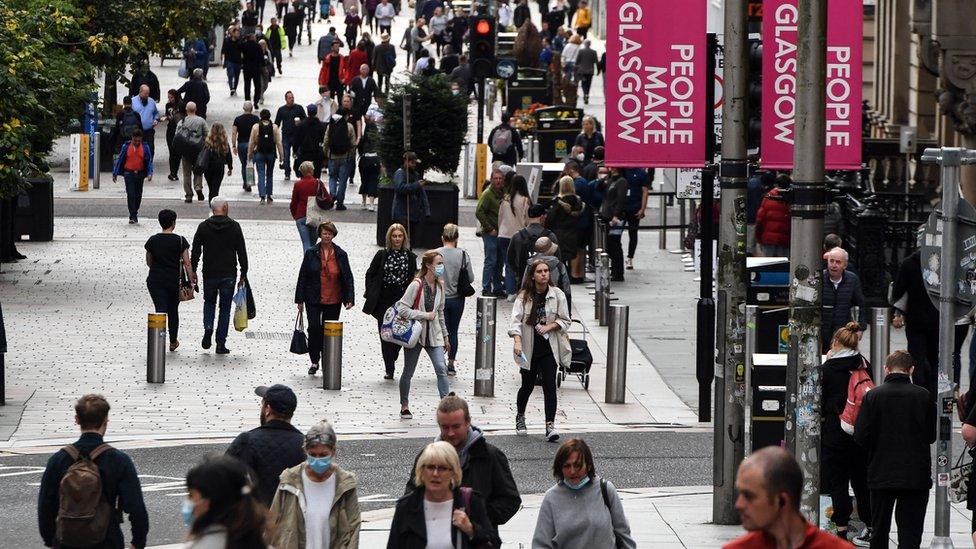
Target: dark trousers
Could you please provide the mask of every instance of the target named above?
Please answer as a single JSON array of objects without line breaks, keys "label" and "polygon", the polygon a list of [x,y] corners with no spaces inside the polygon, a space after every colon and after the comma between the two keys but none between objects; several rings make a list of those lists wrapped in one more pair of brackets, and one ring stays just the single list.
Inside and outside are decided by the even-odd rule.
[{"label": "dark trousers", "polygon": [[[381,338],[381,347],[383,360],[386,374],[393,376],[395,369],[395,363],[399,356],[401,347],[397,344],[384,341]],[[377,319],[378,331],[382,328],[383,320],[381,319]]]},{"label": "dark trousers", "polygon": [[176,154],[173,150],[173,140],[175,136],[175,124],[174,129],[171,133],[168,129],[167,132],[167,144],[169,152],[169,166],[170,176],[179,177],[180,164],[183,157],[179,154]]},{"label": "dark trousers", "polygon": [[[321,150],[317,150],[315,151],[304,151],[299,154],[298,163],[299,167],[303,162],[308,161],[312,162],[314,167],[313,175],[317,179],[321,178],[324,160],[324,158]],[[297,176],[301,174],[296,174]]]},{"label": "dark trousers", "polygon": [[140,208],[143,192],[144,181],[146,177],[146,172],[141,172],[125,171],[123,175],[125,182],[128,210],[130,219],[137,219],[139,207]]},{"label": "dark trousers", "polygon": [[168,322],[169,339],[171,343],[177,341],[179,328],[179,315],[178,311],[179,301],[179,285],[166,285],[149,282],[147,284],[149,293],[154,305],[155,313],[166,313]]},{"label": "dark trousers", "polygon": [[271,56],[273,62],[276,66],[279,74],[282,74],[282,50],[280,49],[269,48]]},{"label": "dark trousers", "polygon": [[590,92],[592,81],[594,74],[581,74],[580,77],[581,84],[584,96],[584,98],[588,98]]},{"label": "dark trousers", "polygon": [[448,330],[450,346],[450,350],[448,358],[452,361],[456,359],[458,344],[458,331],[464,307],[464,298],[460,296],[445,299],[444,306],[444,312],[445,322]]},{"label": "dark trousers", "polygon": [[628,243],[628,252],[627,257],[633,259],[635,255],[636,249],[638,244],[638,240],[640,220],[636,213],[628,214],[627,221]]},{"label": "dark trousers", "polygon": [[387,74],[377,72],[377,89],[383,91],[384,93],[388,91],[390,83],[390,74],[386,73]]},{"label": "dark trousers", "polygon": [[831,496],[833,508],[832,521],[840,528],[847,527],[854,509],[852,500],[849,493],[849,487],[853,488],[858,510],[858,515],[867,526],[872,526],[872,512],[870,491],[867,486],[867,453],[861,448],[848,448],[840,449],[824,446],[822,450],[822,479],[823,491]]},{"label": "dark trousers", "polygon": [[290,32],[286,31],[286,35],[288,40],[289,48],[290,51],[293,51],[297,39],[298,33],[298,29],[294,29],[294,30]]},{"label": "dark trousers", "polygon": [[555,417],[557,403],[556,390],[556,373],[557,367],[555,359],[551,353],[544,357],[538,358],[533,357],[530,362],[530,369],[520,369],[522,383],[517,394],[517,408],[518,414],[524,415],[528,400],[534,389],[537,376],[541,375],[544,396],[545,422],[553,422]]},{"label": "dark trousers", "polygon": [[0,233],[0,259],[5,260],[11,259],[18,253],[15,245],[16,237],[15,230],[16,223],[15,216],[17,208],[17,197],[15,196],[10,198],[0,199]]},{"label": "dark trousers", "polygon": [[254,101],[257,102],[261,100],[262,96],[262,84],[260,71],[256,69],[249,69],[245,68],[243,72],[244,86],[245,100],[251,100],[251,90],[253,85],[254,95]]},{"label": "dark trousers", "polygon": [[282,145],[283,151],[282,166],[281,166],[285,173],[285,179],[290,178],[292,167],[291,163],[293,151],[292,150],[293,144],[291,135],[286,135],[282,132]]},{"label": "dark trousers", "polygon": [[222,166],[220,172],[206,173],[204,175],[208,188],[208,203],[215,197],[219,195],[220,188],[224,174]]},{"label": "dark trousers", "polygon": [[246,175],[246,171],[248,160],[247,161],[248,153],[248,142],[237,142],[237,154],[240,161],[241,167],[241,178],[244,186],[247,187],[247,183],[245,179]]},{"label": "dark trousers", "polygon": [[148,129],[143,129],[143,142],[148,145],[150,152],[151,157],[154,159],[155,157],[155,128]]},{"label": "dark trousers", "polygon": [[204,280],[204,329],[213,330],[215,317],[217,310],[217,301],[219,295],[219,316],[217,317],[216,338],[217,343],[225,343],[229,329],[230,314],[235,288],[235,277],[225,277],[223,278],[212,278]]},{"label": "dark trousers", "polygon": [[871,499],[873,511],[873,533],[870,546],[873,549],[885,549],[889,547],[889,536],[893,509],[898,530],[898,549],[918,549],[920,545],[929,494],[929,490],[908,490],[882,489],[880,490],[871,490]]},{"label": "dark trousers", "polygon": [[380,24],[379,26],[379,30],[378,34],[381,36],[385,33],[393,35],[392,34],[391,29],[391,25],[384,25]]},{"label": "dark trousers", "polygon": [[623,281],[624,261],[622,245],[622,234],[615,234],[608,232],[606,240],[607,248],[607,252],[609,255],[611,267],[611,279],[615,281]]},{"label": "dark trousers", "polygon": [[341,310],[342,304],[325,304],[311,303],[305,302],[305,310],[307,315],[309,355],[312,363],[318,365],[322,353],[323,343],[323,322],[329,320],[338,320]]}]

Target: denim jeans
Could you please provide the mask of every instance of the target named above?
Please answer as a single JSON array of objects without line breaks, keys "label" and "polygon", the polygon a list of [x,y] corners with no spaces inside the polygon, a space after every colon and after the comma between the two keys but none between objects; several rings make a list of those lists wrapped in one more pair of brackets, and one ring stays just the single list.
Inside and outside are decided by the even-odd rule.
[{"label": "denim jeans", "polygon": [[443,347],[425,346],[419,344],[410,349],[404,348],[404,369],[399,381],[400,399],[402,407],[408,405],[411,382],[419,357],[421,349],[425,349],[433,365],[437,379],[437,385],[440,398],[446,397],[450,390]]},{"label": "denim jeans", "polygon": [[125,171],[123,174],[125,184],[128,210],[130,219],[137,219],[138,213],[142,198],[143,192],[144,181],[146,177],[146,172],[139,172]]},{"label": "denim jeans", "polygon": [[497,236],[489,235],[486,234],[482,236],[484,247],[484,262],[482,278],[482,287],[484,292],[495,292],[503,289],[503,285],[501,273],[504,261],[504,257],[500,252],[499,240]]},{"label": "denim jeans", "polygon": [[242,68],[241,63],[237,63],[228,61],[225,63],[229,89],[236,93]]},{"label": "denim jeans", "polygon": [[457,355],[458,343],[458,330],[464,307],[464,298],[460,296],[445,299],[444,315],[449,335],[450,349],[448,358],[453,361]]},{"label": "denim jeans", "polygon": [[355,161],[356,159],[354,154],[349,154],[346,161],[348,173],[347,182],[348,185],[352,185],[354,180],[356,163]]},{"label": "denim jeans", "polygon": [[286,136],[282,134],[283,159],[282,162],[286,178],[290,178],[291,173],[292,145],[292,135]]},{"label": "denim jeans", "polygon": [[329,180],[329,192],[334,196],[336,204],[340,205],[344,204],[344,200],[349,174],[348,175],[349,166],[348,161],[345,158],[337,160],[330,159],[328,164]]},{"label": "denim jeans", "polygon": [[231,277],[204,279],[204,328],[211,331],[214,326],[214,319],[217,305],[218,295],[220,300],[220,312],[217,321],[216,340],[219,344],[225,342],[228,334],[230,314],[235,287],[235,278]]},{"label": "denim jeans", "polygon": [[248,142],[241,143],[237,143],[237,151],[241,166],[241,172],[242,183],[246,184],[246,171],[248,160]]},{"label": "denim jeans", "polygon": [[306,250],[311,249],[315,245],[317,238],[315,233],[317,228],[307,226],[306,223],[307,218],[304,217],[296,220],[297,227],[303,248],[303,255]]},{"label": "denim jeans", "polygon": [[259,197],[264,198],[272,195],[273,191],[273,175],[275,156],[276,155],[256,152],[253,155],[255,166]]},{"label": "denim jeans", "polygon": [[510,238],[499,238],[497,239],[498,255],[504,265],[504,276],[503,281],[504,289],[507,295],[514,295],[518,289],[517,280],[522,277],[516,277],[514,266],[510,265],[507,259],[508,255],[508,251],[511,240]]}]

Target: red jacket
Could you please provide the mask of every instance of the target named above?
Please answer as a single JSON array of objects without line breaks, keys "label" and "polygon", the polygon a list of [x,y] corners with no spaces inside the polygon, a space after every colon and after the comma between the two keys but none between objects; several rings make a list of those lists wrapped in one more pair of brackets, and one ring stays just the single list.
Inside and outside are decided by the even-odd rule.
[{"label": "red jacket", "polygon": [[292,196],[290,204],[290,209],[293,219],[297,220],[306,217],[307,213],[307,199],[316,195],[318,186],[318,180],[311,176],[304,176],[294,184]]},{"label": "red jacket", "polygon": [[[318,82],[320,86],[328,86],[330,77],[330,63],[333,53],[328,53],[321,64]],[[348,57],[338,54],[340,59],[339,66],[339,80],[345,84],[348,79],[351,83],[352,77],[346,76],[349,71],[348,61]]]},{"label": "red jacket", "polygon": [[370,65],[367,53],[365,51],[354,48],[346,58],[347,64],[347,69],[343,78],[343,83],[348,86],[351,84],[355,77],[359,75],[359,69],[362,64]]},{"label": "red jacket", "polygon": [[763,245],[780,246],[790,246],[791,221],[789,207],[787,203],[780,198],[780,192],[778,188],[773,188],[762,200],[757,214],[755,228],[756,242]]}]

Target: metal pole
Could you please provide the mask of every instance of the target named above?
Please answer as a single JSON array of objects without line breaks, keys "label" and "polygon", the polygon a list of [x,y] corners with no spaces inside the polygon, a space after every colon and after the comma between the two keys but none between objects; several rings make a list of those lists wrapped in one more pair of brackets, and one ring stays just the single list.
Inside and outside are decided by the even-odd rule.
[{"label": "metal pole", "polygon": [[752,427],[753,381],[752,382],[754,357],[756,351],[757,337],[756,329],[757,325],[758,305],[747,305],[745,314],[746,320],[745,355],[745,378],[746,393],[744,403],[744,419],[743,439],[744,455],[750,455],[752,448]]},{"label": "metal pole", "polygon": [[341,390],[342,360],[343,323],[339,321],[325,321],[323,324],[323,351],[322,356],[323,366],[322,370],[323,374],[323,390]]},{"label": "metal pole", "polygon": [[[602,285],[604,281],[601,272],[601,267],[599,261],[597,261],[594,271],[594,319],[600,321],[602,309],[603,311],[601,300],[603,298]],[[597,247],[594,251],[594,256],[599,257],[603,252],[603,250]]]},{"label": "metal pole", "polygon": [[678,200],[679,210],[679,244],[678,251],[682,250],[684,246],[684,242],[686,235],[686,227],[687,220],[686,209],[686,204],[687,200],[680,199]]},{"label": "metal pole", "polygon": [[787,447],[797,458],[804,476],[800,507],[802,514],[813,524],[819,524],[821,390],[822,380],[820,375],[821,355],[822,260],[823,221],[826,208],[826,187],[824,178],[825,141],[826,3],[822,0],[799,0],[797,58],[803,60],[798,66],[797,79],[793,183],[791,193],[790,309],[789,313],[790,349],[788,354],[785,434]]},{"label": "metal pole", "polygon": [[101,132],[94,132],[92,135],[94,136],[93,141],[90,145],[93,149],[94,153],[93,162],[94,165],[92,175],[92,185],[94,189],[100,189],[100,175],[101,171],[100,160],[101,157],[100,152]]},{"label": "metal pole", "polygon": [[600,254],[600,265],[599,274],[602,278],[601,289],[601,297],[599,303],[600,307],[599,316],[599,326],[607,326],[609,314],[610,274],[610,259],[608,253],[604,252]]},{"label": "metal pole", "polygon": [[497,300],[493,297],[479,296],[477,300],[475,373],[474,392],[475,396],[494,397],[495,363],[496,323]]},{"label": "metal pole", "polygon": [[660,213],[661,227],[659,233],[659,250],[667,250],[667,197],[663,193],[660,197]]},{"label": "metal pole", "polygon": [[477,89],[477,143],[484,143],[484,118],[485,96],[485,78],[479,78],[476,83]]},{"label": "metal pole", "polygon": [[629,305],[614,305],[609,308],[609,319],[605,403],[621,404],[625,403],[626,383],[626,368],[629,324]]},{"label": "metal pole", "polygon": [[166,338],[167,315],[164,313],[149,313],[147,323],[147,383],[165,383],[165,365],[167,336]]},{"label": "metal pole", "polygon": [[871,341],[870,354],[870,358],[873,376],[876,384],[880,384],[884,378],[883,367],[890,350],[890,332],[889,311],[888,307],[873,307],[871,311],[870,337]]}]

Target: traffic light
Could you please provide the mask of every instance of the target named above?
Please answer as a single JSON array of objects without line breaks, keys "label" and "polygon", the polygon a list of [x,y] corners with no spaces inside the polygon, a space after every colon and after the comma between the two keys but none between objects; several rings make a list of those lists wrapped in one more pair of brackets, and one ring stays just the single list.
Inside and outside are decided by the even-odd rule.
[{"label": "traffic light", "polygon": [[762,40],[758,38],[748,38],[748,48],[747,109],[747,121],[746,136],[748,149],[756,149],[760,148],[761,131],[762,85]]},{"label": "traffic light", "polygon": [[474,15],[469,17],[469,37],[470,59],[474,76],[478,78],[488,78],[494,76],[495,69],[496,21],[494,17],[482,15]]}]

